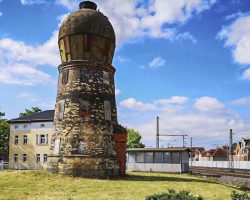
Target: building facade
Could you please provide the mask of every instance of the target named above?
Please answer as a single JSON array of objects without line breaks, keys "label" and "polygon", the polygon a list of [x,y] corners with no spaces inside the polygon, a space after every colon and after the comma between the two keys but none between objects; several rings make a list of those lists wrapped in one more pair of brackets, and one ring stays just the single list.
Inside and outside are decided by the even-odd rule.
[{"label": "building facade", "polygon": [[174,148],[141,148],[127,149],[127,170],[130,171],[139,171],[160,172],[164,172],[177,173],[188,172],[189,170],[189,157],[190,149],[188,148],[172,147]]},{"label": "building facade", "polygon": [[234,157],[233,157],[235,161],[250,161],[250,139],[242,138],[242,140],[238,143],[237,144],[235,153]]},{"label": "building facade", "polygon": [[51,138],[53,124],[54,110],[50,110],[38,113],[33,115],[21,117],[7,121],[10,125],[9,148],[9,168],[14,169],[46,169],[48,160],[49,150],[49,142]]},{"label": "building facade", "polygon": [[222,148],[219,148],[219,147],[215,149],[211,149],[207,151],[202,152],[201,162],[202,161],[228,161],[228,151]]},{"label": "building facade", "polygon": [[97,10],[97,5],[89,1],[80,2],[79,10],[72,13],[65,19],[60,28],[58,39],[59,48],[62,62],[59,68],[59,75],[57,97],[56,101],[53,132],[51,138],[48,171],[56,173],[66,174],[75,176],[94,177],[108,177],[121,175],[125,173],[126,135],[126,130],[118,124],[115,95],[115,83],[114,81],[115,69],[112,65],[112,61],[115,48],[115,34],[112,26],[107,17]]}]

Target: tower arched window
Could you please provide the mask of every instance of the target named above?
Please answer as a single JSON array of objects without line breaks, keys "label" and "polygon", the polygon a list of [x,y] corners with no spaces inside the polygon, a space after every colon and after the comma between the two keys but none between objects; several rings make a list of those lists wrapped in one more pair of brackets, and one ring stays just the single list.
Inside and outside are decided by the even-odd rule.
[{"label": "tower arched window", "polygon": [[111,106],[110,101],[104,101],[104,114],[105,120],[109,120],[110,122],[111,118]]}]

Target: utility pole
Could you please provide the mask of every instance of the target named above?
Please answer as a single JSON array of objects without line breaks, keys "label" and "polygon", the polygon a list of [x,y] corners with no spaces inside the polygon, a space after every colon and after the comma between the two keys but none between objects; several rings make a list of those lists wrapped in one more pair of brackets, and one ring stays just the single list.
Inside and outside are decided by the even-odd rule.
[{"label": "utility pole", "polygon": [[233,158],[233,133],[232,129],[230,129],[229,138],[229,148],[228,155],[229,159],[228,157],[229,161],[229,167],[230,171],[233,171],[234,167]]},{"label": "utility pole", "polygon": [[159,148],[159,116],[157,116],[156,129],[156,148]]}]

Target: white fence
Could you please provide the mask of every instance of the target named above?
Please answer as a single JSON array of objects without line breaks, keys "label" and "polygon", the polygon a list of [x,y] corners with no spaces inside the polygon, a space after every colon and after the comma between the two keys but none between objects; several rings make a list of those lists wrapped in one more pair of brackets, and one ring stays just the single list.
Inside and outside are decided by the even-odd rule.
[{"label": "white fence", "polygon": [[8,163],[6,162],[0,161],[0,171],[4,169],[8,169]]},{"label": "white fence", "polygon": [[[229,161],[189,161],[189,166],[205,167],[222,168],[229,168],[230,164]],[[233,161],[232,164],[233,164],[233,168],[236,169],[250,169],[250,161]]]}]

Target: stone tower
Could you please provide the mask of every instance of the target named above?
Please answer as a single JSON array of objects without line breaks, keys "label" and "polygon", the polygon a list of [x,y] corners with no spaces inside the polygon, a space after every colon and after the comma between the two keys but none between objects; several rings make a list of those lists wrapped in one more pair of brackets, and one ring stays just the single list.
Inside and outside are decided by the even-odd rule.
[{"label": "stone tower", "polygon": [[51,153],[49,160],[48,171],[76,176],[93,177],[105,178],[125,174],[126,144],[127,136],[126,129],[119,125],[117,121],[117,114],[115,96],[115,86],[114,79],[115,69],[112,65],[112,61],[115,48],[115,34],[112,26],[107,17],[97,10],[97,5],[89,1],[80,2],[79,10],[72,13],[65,19],[60,28],[58,40],[59,48],[62,62],[59,66],[59,75],[57,96],[55,108],[54,125],[50,147]]}]

